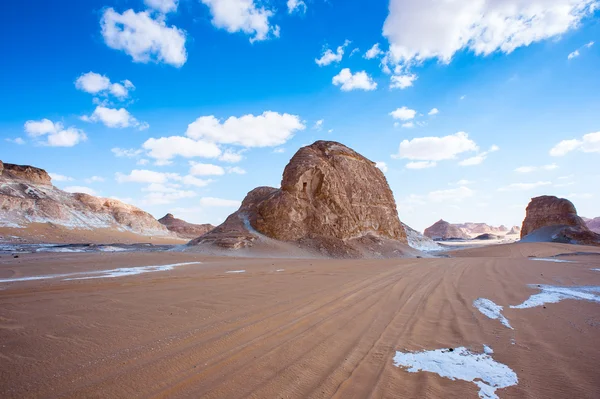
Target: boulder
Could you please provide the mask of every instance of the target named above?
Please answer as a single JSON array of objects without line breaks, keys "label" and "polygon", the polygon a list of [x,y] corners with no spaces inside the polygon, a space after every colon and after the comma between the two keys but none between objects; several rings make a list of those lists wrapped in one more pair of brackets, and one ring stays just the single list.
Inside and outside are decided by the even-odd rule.
[{"label": "boulder", "polygon": [[173,232],[182,238],[194,239],[214,229],[214,226],[210,224],[195,224],[189,223],[181,219],[175,218],[170,212],[163,217],[157,220],[170,231]]},{"label": "boulder", "polygon": [[526,215],[521,230],[521,242],[528,242],[537,241],[559,242],[579,244],[600,244],[600,235],[591,231],[586,225],[583,219],[578,216],[576,209],[572,202],[566,199],[553,196],[541,196],[532,199],[526,209]]},{"label": "boulder", "polygon": [[244,200],[239,210],[228,217],[224,223],[205,235],[192,241],[191,245],[207,244],[236,249],[255,246],[259,239],[265,238],[279,242],[291,243],[325,256],[338,257],[385,257],[400,256],[410,252],[405,231],[398,217],[394,198],[384,175],[373,162],[340,143],[328,141],[318,141],[313,144],[302,148],[294,155],[284,170],[281,188],[260,187],[251,191]]}]

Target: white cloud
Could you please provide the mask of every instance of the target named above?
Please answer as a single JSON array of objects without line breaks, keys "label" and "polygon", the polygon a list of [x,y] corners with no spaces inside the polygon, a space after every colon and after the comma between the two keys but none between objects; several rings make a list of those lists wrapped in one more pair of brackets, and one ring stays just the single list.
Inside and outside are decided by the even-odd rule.
[{"label": "white cloud", "polygon": [[431,116],[436,115],[440,112],[439,111],[437,108],[434,108],[430,110],[428,114],[429,115]]},{"label": "white cloud", "polygon": [[164,14],[177,11],[179,0],[144,0],[144,2],[147,6]]},{"label": "white cloud", "polygon": [[221,151],[216,144],[200,140],[196,141],[187,137],[175,136],[170,137],[152,138],[143,143],[142,147],[148,151],[148,156],[160,161],[168,161],[177,156],[181,156],[185,158],[201,157],[208,158],[216,158],[221,155]]},{"label": "white cloud", "polygon": [[530,190],[541,187],[551,185],[552,183],[548,181],[537,181],[539,182],[529,183],[514,183],[504,187],[499,188],[498,191],[523,191]]},{"label": "white cloud", "polygon": [[413,128],[415,126],[414,122],[406,122],[401,125],[403,129],[404,128]]},{"label": "white cloud", "polygon": [[570,60],[579,56],[580,54],[581,53],[577,50],[576,50],[572,52],[568,55],[568,59]]},{"label": "white cloud", "polygon": [[217,165],[192,162],[190,162],[191,167],[190,168],[189,174],[195,176],[225,175],[225,169],[222,167]]},{"label": "white cloud", "polygon": [[246,170],[243,169],[239,167],[228,167],[227,170],[228,173],[243,175],[247,173]]},{"label": "white cloud", "polygon": [[556,157],[565,155],[570,152],[577,150],[587,153],[600,153],[600,132],[585,134],[581,139],[564,140],[560,142],[550,150],[550,155]]},{"label": "white cloud", "polygon": [[398,154],[392,157],[421,161],[436,161],[453,159],[458,155],[465,152],[477,151],[478,147],[474,141],[469,138],[467,133],[463,132],[459,132],[455,134],[442,137],[427,137],[417,138],[410,140],[405,140],[400,143]]},{"label": "white cloud", "polygon": [[497,51],[509,54],[517,48],[560,35],[576,27],[584,17],[590,14],[599,3],[595,0],[509,0],[467,1],[405,0],[390,0],[388,16],[384,24],[383,33],[390,43],[390,56],[393,61],[407,65],[418,63],[428,59],[436,58],[448,64],[456,52],[465,49],[472,51],[477,55],[488,55]]},{"label": "white cloud", "polygon": [[127,175],[118,172],[114,175],[117,182],[122,183],[132,182],[137,183],[157,183],[162,184],[166,183],[170,179],[180,179],[179,175],[172,173],[165,173],[148,170],[141,170],[137,169],[132,171]]},{"label": "white cloud", "polygon": [[260,115],[255,116],[250,114],[239,117],[230,117],[223,122],[212,115],[200,117],[188,126],[186,136],[195,139],[202,139],[211,142],[223,144],[232,144],[247,147],[268,147],[282,145],[293,136],[295,132],[306,129],[298,115],[283,114],[267,111]]},{"label": "white cloud", "polygon": [[195,192],[187,190],[175,190],[165,192],[159,191],[152,191],[147,194],[142,201],[142,205],[161,205],[170,204],[178,200],[182,199],[195,197],[197,195]]},{"label": "white cloud", "polygon": [[181,181],[183,184],[198,187],[204,187],[213,182],[213,180],[209,179],[200,179],[190,175],[187,175],[183,177]]},{"label": "white cloud", "polygon": [[291,14],[297,11],[298,12],[306,13],[307,7],[305,2],[301,0],[287,0],[287,3],[288,13]]},{"label": "white cloud", "polygon": [[329,134],[333,133],[334,129],[330,129],[327,131]]},{"label": "white cloud", "polygon": [[407,169],[423,169],[435,167],[437,163],[433,161],[418,161],[414,162],[409,162],[406,166]]},{"label": "white cloud", "polygon": [[120,148],[116,147],[118,148],[112,148],[111,151],[115,156],[120,157],[134,158],[138,156],[142,153],[142,149],[124,149]]},{"label": "white cloud", "polygon": [[595,43],[594,41],[592,41],[588,42],[585,46],[587,48],[591,48]]},{"label": "white cloud", "polygon": [[204,197],[200,199],[200,205],[207,207],[239,207],[241,204],[241,202],[236,200],[230,200],[218,198],[210,197]]},{"label": "white cloud", "polygon": [[62,190],[71,193],[82,193],[94,196],[98,195],[96,191],[93,189],[88,187],[82,186],[68,186]]},{"label": "white cloud", "polygon": [[140,159],[135,163],[138,165],[147,165],[149,162],[149,160],[145,159]]},{"label": "white cloud", "polygon": [[462,186],[454,189],[440,190],[430,192],[426,197],[432,202],[459,202],[474,195],[474,191],[466,186]]},{"label": "white cloud", "polygon": [[558,165],[554,164],[550,164],[537,167],[538,166],[524,166],[516,168],[514,171],[518,173],[529,173],[540,170],[544,170],[548,171],[557,169]]},{"label": "white cloud", "polygon": [[18,137],[13,139],[9,138],[6,138],[5,141],[20,145],[24,145],[25,143],[25,141],[20,137]]},{"label": "white cloud", "polygon": [[102,34],[106,45],[114,49],[121,50],[130,55],[135,62],[146,63],[150,61],[161,62],[180,68],[187,61],[187,53],[185,47],[186,36],[184,31],[173,26],[168,28],[163,17],[155,19],[146,11],[137,13],[130,9],[121,14],[117,13],[113,8],[108,8],[104,12],[100,22]]},{"label": "white cloud", "polygon": [[276,24],[274,27],[269,24],[269,18],[274,15],[273,11],[257,6],[253,0],[200,0],[209,7],[212,17],[212,24],[219,28],[226,29],[229,33],[242,32],[251,36],[250,42],[267,40],[270,32],[276,37],[279,37],[279,28]]},{"label": "white cloud", "polygon": [[349,56],[351,57],[356,54],[360,52],[360,49],[359,48],[355,48],[350,52]]},{"label": "white cloud", "polygon": [[102,177],[98,176],[92,176],[92,177],[84,179],[85,182],[88,183],[99,182],[103,182],[106,180]]},{"label": "white cloud", "polygon": [[416,74],[402,74],[400,75],[395,75],[391,76],[391,80],[390,89],[395,89],[397,88],[402,90],[407,88],[413,86],[413,84],[418,78]]},{"label": "white cloud", "polygon": [[55,173],[49,173],[50,176],[53,181],[58,181],[62,182],[67,181],[73,181],[74,179],[70,177],[63,175]]},{"label": "white cloud", "polygon": [[273,153],[279,153],[277,154],[283,153],[285,152],[285,148],[280,148],[282,147],[278,148],[277,148],[273,150]]},{"label": "white cloud", "polygon": [[77,89],[84,91],[91,94],[96,94],[105,91],[109,89],[111,83],[109,78],[103,75],[90,71],[90,72],[83,74],[75,80],[75,85]]},{"label": "white cloud", "polygon": [[458,99],[463,100],[468,96],[464,95],[463,95]]},{"label": "white cloud", "polygon": [[343,45],[337,47],[335,54],[331,49],[325,49],[321,57],[315,60],[316,64],[320,66],[326,66],[334,62],[340,62],[343,57],[345,48],[351,43],[349,40],[346,40]]},{"label": "white cloud", "polygon": [[410,109],[405,106],[398,108],[396,110],[389,113],[394,119],[398,119],[404,121],[410,120],[414,118],[416,115],[416,110]]},{"label": "white cloud", "polygon": [[28,120],[24,125],[25,131],[30,137],[39,138],[46,135],[46,141],[42,143],[47,146],[58,147],[71,147],[83,141],[87,140],[87,137],[83,131],[74,127],[70,127],[65,129],[62,123],[58,122],[55,123],[47,119],[43,119],[39,121]]},{"label": "white cloud", "polygon": [[388,167],[386,163],[381,161],[377,162],[376,163],[376,167],[380,169],[383,173],[387,173],[388,169]]},{"label": "white cloud", "polygon": [[323,125],[324,121],[325,120],[321,119],[317,121],[316,121],[313,127],[313,129],[318,130],[318,131],[322,130]]},{"label": "white cloud", "polygon": [[97,106],[91,116],[83,116],[81,119],[88,122],[100,122],[110,128],[119,128],[136,127],[141,130],[145,130],[150,126],[146,123],[141,123],[124,108],[117,109],[115,108],[109,108],[102,106]]},{"label": "white cloud", "polygon": [[384,53],[383,52],[379,47],[379,43],[376,43],[365,53],[364,58],[368,59],[372,59],[377,57]]},{"label": "white cloud", "polygon": [[223,153],[219,158],[219,160],[224,162],[231,163],[235,163],[239,162],[243,159],[242,152],[236,152],[229,149],[228,149],[223,152]]},{"label": "white cloud", "polygon": [[356,72],[354,75],[349,68],[344,68],[332,79],[332,83],[337,86],[341,86],[341,90],[344,91],[359,90],[357,89],[368,91],[375,90],[377,87],[377,83],[375,83],[369,75],[364,71]]},{"label": "white cloud", "polygon": [[480,153],[472,157],[463,160],[459,162],[460,167],[461,166],[475,166],[480,164],[487,159],[487,157],[490,153],[495,152],[499,150],[499,147],[495,145],[492,145],[488,151]]}]

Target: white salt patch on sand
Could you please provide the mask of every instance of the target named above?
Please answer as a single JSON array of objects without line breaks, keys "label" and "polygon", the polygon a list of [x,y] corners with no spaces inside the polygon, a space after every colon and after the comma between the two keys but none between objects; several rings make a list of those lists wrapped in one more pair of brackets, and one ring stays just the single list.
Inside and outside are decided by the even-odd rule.
[{"label": "white salt patch on sand", "polygon": [[[0,283],[5,282],[13,282],[39,280],[63,278],[68,277],[63,281],[90,279],[103,278],[110,278],[128,276],[152,272],[165,271],[171,270],[177,267],[195,264],[200,264],[203,262],[187,262],[185,263],[181,263],[165,265],[135,267],[96,271],[74,273],[47,275],[2,279],[1,278]],[[81,276],[79,277],[72,277],[74,276]]]},{"label": "white salt patch on sand", "polygon": [[129,249],[120,247],[112,246],[103,246],[98,248],[100,250],[98,251],[107,252],[117,252],[126,251]]},{"label": "white salt patch on sand", "polygon": [[247,271],[245,270],[236,270],[232,271],[226,271],[226,273],[244,273]]},{"label": "white salt patch on sand", "polygon": [[477,308],[480,312],[491,319],[497,319],[505,326],[511,329],[513,329],[506,317],[502,314],[503,306],[497,305],[492,301],[488,299],[484,298],[478,298],[473,302],[473,306]]},{"label": "white salt patch on sand", "polygon": [[593,268],[595,269],[590,269],[593,271],[600,271],[600,268]]},{"label": "white salt patch on sand", "polygon": [[564,260],[552,258],[528,258],[531,260],[538,261],[542,261],[558,263],[575,263],[574,261]]},{"label": "white salt patch on sand", "polygon": [[541,290],[541,292],[533,295],[520,305],[510,306],[510,308],[517,309],[534,308],[532,307],[542,306],[547,303],[556,303],[566,299],[585,300],[600,303],[600,296],[594,294],[596,293],[600,293],[600,286],[594,286],[565,287],[545,285],[529,285],[529,287]]},{"label": "white salt patch on sand", "polygon": [[493,354],[494,352],[492,348],[484,344],[483,346],[484,352],[484,353],[489,354]]},{"label": "white salt patch on sand", "polygon": [[277,269],[276,272],[282,272],[286,269]]},{"label": "white salt patch on sand", "polygon": [[451,351],[447,349],[440,349],[429,351],[404,353],[397,351],[394,360],[395,366],[406,368],[408,372],[415,373],[421,371],[431,372],[452,380],[457,379],[475,383],[479,388],[479,397],[487,399],[499,399],[494,391],[518,384],[517,374],[507,366],[497,362],[487,354],[476,354],[461,346]]}]

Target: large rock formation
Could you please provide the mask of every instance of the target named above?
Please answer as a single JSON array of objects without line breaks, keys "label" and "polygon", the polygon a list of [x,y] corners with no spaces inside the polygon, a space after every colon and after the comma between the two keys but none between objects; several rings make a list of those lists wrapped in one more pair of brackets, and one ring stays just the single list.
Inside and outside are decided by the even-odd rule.
[{"label": "large rock formation", "polygon": [[255,246],[261,240],[266,239],[295,245],[325,256],[342,257],[363,257],[368,256],[383,257],[400,256],[411,252],[404,229],[398,217],[394,197],[383,174],[373,162],[340,143],[324,141],[318,141],[311,145],[300,149],[293,157],[284,170],[281,188],[260,187],[251,191],[244,200],[239,210],[228,217],[224,223],[205,235],[191,242],[192,245],[208,245],[236,249]]},{"label": "large rock formation", "polygon": [[101,228],[106,228],[126,232],[130,232],[142,235],[173,236],[170,232],[153,217],[140,209],[117,200],[97,197],[81,193],[68,193],[57,188],[52,185],[50,176],[42,169],[34,167],[9,164],[0,162],[0,227],[24,228],[33,223],[49,224],[74,229],[91,230]]},{"label": "large rock formation", "polygon": [[582,218],[578,216],[575,206],[569,200],[552,196],[540,196],[532,199],[526,209],[526,215],[521,230],[521,242],[543,241],[560,242],[580,244],[600,244],[600,235],[591,231],[586,225]]},{"label": "large rock formation", "polygon": [[466,222],[468,223],[456,224],[455,226],[460,228],[467,234],[472,237],[477,236],[483,234],[487,234],[502,235],[507,233],[509,229],[502,225],[498,227],[489,225],[485,223],[478,223]]},{"label": "large rock formation", "polygon": [[208,224],[195,224],[189,223],[181,219],[175,218],[170,212],[163,217],[157,220],[159,222],[172,232],[183,238],[193,239],[198,237],[212,230],[215,226]]},{"label": "large rock formation", "polygon": [[595,217],[597,218],[585,220],[586,226],[592,231],[598,233],[600,233],[600,217]]},{"label": "large rock formation", "polygon": [[508,231],[507,235],[520,235],[521,231],[521,227],[519,226],[513,226],[509,232]]},{"label": "large rock formation", "polygon": [[465,239],[469,239],[472,237],[465,232],[462,228],[456,225],[450,223],[441,219],[428,228],[424,230],[424,235],[434,240],[448,240]]}]

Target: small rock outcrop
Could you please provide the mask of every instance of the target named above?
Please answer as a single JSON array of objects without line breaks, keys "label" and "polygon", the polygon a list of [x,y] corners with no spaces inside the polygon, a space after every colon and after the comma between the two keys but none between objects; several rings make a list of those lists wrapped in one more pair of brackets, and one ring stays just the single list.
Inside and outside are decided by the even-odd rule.
[{"label": "small rock outcrop", "polygon": [[576,209],[572,202],[566,199],[553,196],[541,196],[532,199],[526,209],[526,215],[521,230],[521,242],[543,241],[581,244],[600,244],[600,235],[591,231],[586,225],[583,219],[578,216]]},{"label": "small rock outcrop", "polygon": [[424,230],[424,235],[434,240],[439,241],[450,240],[469,239],[471,238],[462,228],[458,226],[441,219],[428,228]]},{"label": "small rock outcrop", "polygon": [[193,239],[203,235],[212,230],[215,226],[208,224],[195,224],[189,223],[181,219],[175,218],[170,212],[163,217],[158,220],[161,224],[165,226],[168,230],[176,234],[182,238]]},{"label": "small rock outcrop", "polygon": [[36,167],[16,165],[0,162],[0,227],[25,228],[34,223],[49,224],[74,229],[90,230],[99,229],[111,229],[123,232],[131,232],[139,235],[174,236],[150,214],[138,208],[114,199],[102,198],[80,193],[68,193],[53,186],[49,174],[44,170]]},{"label": "small rock outcrop", "polygon": [[520,235],[521,231],[521,227],[519,226],[513,226],[507,234],[508,235]]},{"label": "small rock outcrop", "polygon": [[191,245],[215,245],[220,247],[237,249],[254,246],[263,238],[294,244],[324,256],[337,257],[387,257],[400,256],[410,252],[405,231],[398,217],[394,198],[384,175],[373,162],[349,148],[337,142],[319,141],[302,148],[294,155],[284,170],[281,188],[260,187],[251,191],[244,200],[239,210],[228,217],[224,223],[207,234],[192,241]]}]

